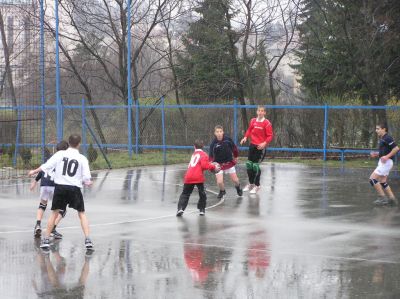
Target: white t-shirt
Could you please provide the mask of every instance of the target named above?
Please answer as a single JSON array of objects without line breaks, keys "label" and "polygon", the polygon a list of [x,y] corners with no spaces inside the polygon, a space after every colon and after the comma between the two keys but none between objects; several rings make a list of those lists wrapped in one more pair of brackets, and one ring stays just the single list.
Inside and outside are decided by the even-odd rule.
[{"label": "white t-shirt", "polygon": [[68,148],[67,150],[59,151],[52,156],[49,160],[40,167],[43,171],[48,172],[55,168],[55,173],[54,180],[55,184],[76,186],[82,188],[82,182],[90,181],[91,177],[89,165],[87,158],[81,154],[80,154],[78,150],[73,148]]}]

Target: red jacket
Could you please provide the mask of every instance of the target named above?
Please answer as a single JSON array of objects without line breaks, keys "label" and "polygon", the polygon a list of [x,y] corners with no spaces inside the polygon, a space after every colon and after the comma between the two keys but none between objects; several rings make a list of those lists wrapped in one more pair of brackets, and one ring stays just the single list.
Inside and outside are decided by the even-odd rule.
[{"label": "red jacket", "polygon": [[184,178],[184,182],[185,184],[189,184],[204,183],[205,180],[203,172],[206,170],[214,170],[216,166],[209,162],[209,158],[207,154],[202,150],[200,149],[196,149],[192,155],[187,171]]},{"label": "red jacket", "polygon": [[269,120],[265,119],[261,122],[257,121],[257,118],[253,118],[250,122],[249,127],[245,134],[245,137],[250,137],[251,139],[251,144],[258,145],[264,142],[268,144],[272,141],[273,137],[273,129],[271,124]]}]

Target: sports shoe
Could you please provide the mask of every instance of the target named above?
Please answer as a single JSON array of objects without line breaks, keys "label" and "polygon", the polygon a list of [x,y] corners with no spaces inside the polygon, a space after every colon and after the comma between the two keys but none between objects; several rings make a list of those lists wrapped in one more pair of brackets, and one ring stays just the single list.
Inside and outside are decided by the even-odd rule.
[{"label": "sports shoe", "polygon": [[40,246],[40,248],[45,249],[49,249],[50,245],[50,240],[48,238],[44,238],[41,243]]},{"label": "sports shoe", "polygon": [[36,224],[34,228],[34,236],[35,238],[39,238],[41,235],[42,230],[40,224]]},{"label": "sports shoe", "polygon": [[247,184],[243,190],[241,191],[246,192],[250,191],[254,188],[254,184]]},{"label": "sports shoe", "polygon": [[50,236],[51,237],[53,237],[55,239],[62,239],[63,237],[63,235],[58,232],[54,229],[51,233]]},{"label": "sports shoe", "polygon": [[236,186],[235,189],[236,187],[237,194],[238,196],[242,196],[243,194],[243,190],[239,187],[241,186]]},{"label": "sports shoe", "polygon": [[261,188],[261,186],[255,186],[252,190],[251,189],[249,193],[252,194],[257,194],[258,192]]},{"label": "sports shoe", "polygon": [[184,211],[184,210],[181,209],[177,211],[176,215],[177,217],[181,217],[183,215]]},{"label": "sports shoe", "polygon": [[200,216],[204,216],[205,214],[205,209],[200,209],[199,214]]},{"label": "sports shoe", "polygon": [[393,206],[395,205],[395,201],[393,199],[389,199],[385,197],[381,197],[379,198],[373,203],[377,206]]},{"label": "sports shoe", "polygon": [[91,242],[90,238],[86,238],[85,241],[85,245],[86,249],[93,249],[94,246],[93,245],[92,240]]},{"label": "sports shoe", "polygon": [[225,196],[226,192],[225,190],[220,190],[220,191],[217,197],[219,199],[221,199]]}]

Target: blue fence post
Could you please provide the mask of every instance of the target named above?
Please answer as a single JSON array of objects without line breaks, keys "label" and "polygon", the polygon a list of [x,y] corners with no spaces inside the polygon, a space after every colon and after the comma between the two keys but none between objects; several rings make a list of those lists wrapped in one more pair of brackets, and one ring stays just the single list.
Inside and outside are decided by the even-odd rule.
[{"label": "blue fence post", "polygon": [[233,118],[234,124],[233,131],[234,143],[237,144],[238,144],[238,125],[237,120],[238,110],[237,103],[237,99],[235,96],[234,101],[234,111]]},{"label": "blue fence post", "polygon": [[56,109],[57,115],[57,142],[61,141],[63,137],[63,131],[62,106],[60,94],[60,74],[59,51],[59,24],[58,1],[60,0],[55,0],[55,36],[56,42],[55,46],[56,56],[56,104],[57,111]]},{"label": "blue fence post", "polygon": [[17,106],[17,130],[16,135],[15,146],[13,160],[13,167],[16,167],[17,163],[17,160],[19,151],[19,147],[20,129],[21,119],[20,110]]},{"label": "blue fence post", "polygon": [[41,162],[44,163],[45,161],[45,153],[46,121],[45,98],[45,81],[44,58],[44,3],[43,5],[44,0],[40,0],[40,83],[41,105],[41,119],[42,117],[41,124]]},{"label": "blue fence post", "polygon": [[128,0],[127,3],[127,58],[127,81],[128,103],[128,146],[129,158],[132,158],[132,105],[131,82],[131,0]]},{"label": "blue fence post", "polygon": [[136,141],[135,148],[135,153],[138,154],[139,152],[139,107],[140,107],[139,103],[139,99],[136,99],[135,106],[135,137]]},{"label": "blue fence post", "polygon": [[163,95],[161,98],[162,112],[161,114],[162,118],[162,140],[163,156],[163,160],[164,166],[167,162],[166,153],[166,138],[165,121],[165,99]]},{"label": "blue fence post", "polygon": [[327,151],[327,137],[328,119],[328,110],[329,108],[327,104],[325,104],[324,109],[324,125],[323,142],[323,160],[326,161]]},{"label": "blue fence post", "polygon": [[85,104],[85,100],[86,99],[82,98],[82,106],[81,110],[82,124],[82,147],[83,153],[86,157],[87,155],[87,146],[86,129],[86,117]]}]

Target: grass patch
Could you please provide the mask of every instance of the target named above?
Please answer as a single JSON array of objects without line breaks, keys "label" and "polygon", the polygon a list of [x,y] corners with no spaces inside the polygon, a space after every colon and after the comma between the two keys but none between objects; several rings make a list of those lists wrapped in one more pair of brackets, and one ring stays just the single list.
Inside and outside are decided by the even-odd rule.
[{"label": "grass patch", "polygon": [[[135,154],[132,155],[132,159],[130,159],[128,153],[109,153],[107,156],[110,161],[111,165],[113,169],[124,168],[153,165],[163,165],[163,156],[162,152],[152,151],[150,152],[145,152],[137,155]],[[167,154],[167,164],[171,164],[186,163],[190,160],[190,154],[184,151],[168,151]],[[108,168],[107,164],[103,157],[100,154],[96,161],[90,164],[92,170],[104,169]]]}]

